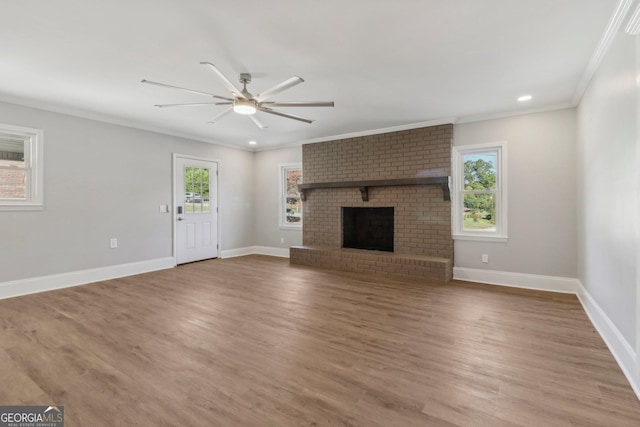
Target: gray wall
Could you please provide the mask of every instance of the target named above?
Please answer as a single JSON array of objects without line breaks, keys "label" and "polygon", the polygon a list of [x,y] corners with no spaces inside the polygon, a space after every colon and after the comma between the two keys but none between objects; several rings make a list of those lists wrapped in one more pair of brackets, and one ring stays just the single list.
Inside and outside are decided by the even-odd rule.
[{"label": "gray wall", "polygon": [[[255,155],[255,245],[268,247],[285,248],[302,244],[302,230],[280,229],[279,224],[279,203],[280,197],[279,164],[302,162],[302,147],[292,147],[282,149],[258,152]],[[281,238],[284,238],[284,243],[281,243]]]},{"label": "gray wall", "polygon": [[[253,242],[253,153],[105,123],[0,102],[0,122],[11,125],[44,129],[44,192],[45,210],[34,212],[0,212],[0,282],[168,257],[172,255],[172,215],[158,212],[160,204],[171,204],[172,188],[172,152],[221,159],[220,184],[221,250],[251,246]],[[110,237],[118,237],[118,249],[109,249]]]},{"label": "gray wall", "polygon": [[[575,219],[576,213],[575,148],[575,109],[565,109],[556,111],[478,122],[458,124],[454,126],[454,145],[469,145],[487,142],[508,141],[509,240],[506,244],[457,240],[455,243],[455,266],[502,271],[574,278],[576,274],[577,256]],[[259,152],[255,154],[256,176],[256,245],[274,247],[287,247],[301,243],[301,233],[297,231],[280,230],[278,226],[278,164],[301,161],[302,151],[299,146],[285,149]],[[487,264],[480,262],[483,253],[489,254],[491,261]],[[285,244],[280,244],[280,236],[285,238]]]},{"label": "gray wall", "polygon": [[585,288],[633,348],[636,342],[636,284],[640,268],[636,258],[638,247],[638,173],[640,166],[637,155],[638,145],[638,118],[636,77],[638,70],[636,64],[636,39],[620,32],[615,39],[579,105],[577,119],[578,169],[578,213],[577,217],[579,250],[578,276]]},{"label": "gray wall", "polygon": [[[463,146],[482,143],[507,141],[508,223],[508,243],[455,240],[454,247],[454,267],[462,267],[572,278],[576,277],[576,231],[575,224],[576,206],[575,153],[575,109],[567,109],[556,111],[454,125],[454,146]],[[481,263],[481,254],[489,254],[489,263]]]}]

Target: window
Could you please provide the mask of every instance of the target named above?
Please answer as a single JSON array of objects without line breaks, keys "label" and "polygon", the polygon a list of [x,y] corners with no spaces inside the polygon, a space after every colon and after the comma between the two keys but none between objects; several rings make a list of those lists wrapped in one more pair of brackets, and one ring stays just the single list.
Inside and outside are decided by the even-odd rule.
[{"label": "window", "polygon": [[42,172],[43,140],[43,132],[40,130],[0,124],[0,210],[43,210],[43,176]]},{"label": "window", "polygon": [[507,241],[507,208],[506,175],[506,143],[493,143],[461,147],[454,147],[453,152],[454,185],[453,212],[453,239]]},{"label": "window", "polygon": [[205,168],[186,166],[184,172],[185,194],[184,207],[185,205],[185,214],[200,213],[206,213],[210,212],[210,172],[209,168]]},{"label": "window", "polygon": [[302,168],[300,163],[296,164],[288,164],[280,166],[280,183],[281,193],[280,197],[281,201],[280,204],[281,208],[280,217],[280,226],[284,228],[302,228],[302,205],[301,196],[297,185],[302,183]]}]

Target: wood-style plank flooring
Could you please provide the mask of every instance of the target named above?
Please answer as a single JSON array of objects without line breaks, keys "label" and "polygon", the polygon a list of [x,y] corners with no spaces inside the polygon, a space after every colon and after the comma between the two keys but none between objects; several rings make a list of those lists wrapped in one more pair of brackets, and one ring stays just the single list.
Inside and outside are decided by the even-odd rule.
[{"label": "wood-style plank flooring", "polygon": [[421,283],[290,265],[287,260],[256,256],[191,263],[174,269],[0,301],[0,404],[65,405],[66,426],[579,426],[640,426],[640,404],[601,338],[593,328],[575,296],[453,282],[449,284]]}]

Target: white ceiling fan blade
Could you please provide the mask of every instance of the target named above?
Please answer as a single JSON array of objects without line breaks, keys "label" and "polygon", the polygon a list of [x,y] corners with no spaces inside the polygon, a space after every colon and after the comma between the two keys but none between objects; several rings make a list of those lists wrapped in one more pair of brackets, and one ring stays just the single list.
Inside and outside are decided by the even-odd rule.
[{"label": "white ceiling fan blade", "polygon": [[334,107],[334,101],[328,102],[282,102],[262,102],[261,104],[266,107]]},{"label": "white ceiling fan blade", "polygon": [[260,107],[256,108],[260,111],[271,114],[283,117],[288,118],[307,123],[313,123],[313,120],[307,119],[303,117],[291,114],[279,112],[279,111],[272,110],[268,108],[262,107]]},{"label": "white ceiling fan blade", "polygon": [[262,102],[271,97],[296,85],[304,82],[304,80],[298,76],[294,76],[263,92],[254,97],[258,102]]},{"label": "white ceiling fan blade", "polygon": [[215,123],[225,116],[229,114],[232,110],[231,106],[230,108],[227,109],[223,111],[219,114],[210,120],[209,119],[208,123],[213,124]]},{"label": "white ceiling fan blade", "polygon": [[140,83],[143,83],[163,87],[182,90],[192,93],[208,96],[215,98],[229,101],[233,101],[233,98],[224,97],[204,92],[196,90],[185,88],[167,84],[151,81],[143,79]]},{"label": "white ceiling fan blade", "polygon": [[249,115],[249,118],[255,123],[258,128],[263,129],[267,127],[259,121],[255,116],[256,115]]},{"label": "white ceiling fan blade", "polygon": [[205,106],[214,105],[212,106],[221,105],[232,105],[233,103],[228,101],[227,102],[209,103],[193,103],[171,104],[159,104],[153,105],[160,108],[171,107],[186,107]]},{"label": "white ceiling fan blade", "polygon": [[223,82],[226,88],[237,97],[244,99],[247,98],[223,75],[217,68],[214,64],[207,62],[201,62],[200,64],[207,66],[214,71]]}]

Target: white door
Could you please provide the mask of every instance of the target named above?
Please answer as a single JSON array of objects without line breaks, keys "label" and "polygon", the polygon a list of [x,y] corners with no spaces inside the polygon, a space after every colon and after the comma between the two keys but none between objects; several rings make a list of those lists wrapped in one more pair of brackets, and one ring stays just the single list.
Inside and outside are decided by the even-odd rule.
[{"label": "white door", "polygon": [[174,169],[176,188],[174,212],[176,224],[176,256],[177,264],[180,264],[218,257],[218,205],[217,176],[218,166],[217,162],[176,156]]}]

